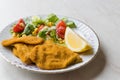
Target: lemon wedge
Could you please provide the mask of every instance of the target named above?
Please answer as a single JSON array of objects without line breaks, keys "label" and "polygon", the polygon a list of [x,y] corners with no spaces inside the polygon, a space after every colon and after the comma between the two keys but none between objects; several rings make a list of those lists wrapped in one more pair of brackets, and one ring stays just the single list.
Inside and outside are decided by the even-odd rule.
[{"label": "lemon wedge", "polygon": [[88,42],[80,36],[76,34],[73,30],[68,27],[66,28],[65,37],[65,43],[69,49],[75,52],[83,52],[88,50],[92,48]]}]

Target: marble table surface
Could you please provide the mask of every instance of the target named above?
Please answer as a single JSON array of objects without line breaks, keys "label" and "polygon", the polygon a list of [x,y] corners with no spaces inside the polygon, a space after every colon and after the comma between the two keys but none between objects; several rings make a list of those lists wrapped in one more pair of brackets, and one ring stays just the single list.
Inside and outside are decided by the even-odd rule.
[{"label": "marble table surface", "polygon": [[22,17],[33,15],[55,13],[59,15],[63,15],[73,17],[80,20],[89,25],[93,28],[98,35],[99,36],[101,47],[100,45],[100,50],[96,57],[88,64],[78,69],[67,73],[57,74],[43,74],[32,72],[26,71],[16,67],[7,62],[0,56],[0,80],[120,80],[120,50],[119,52],[120,46],[120,0],[0,0],[0,31],[8,24]]}]

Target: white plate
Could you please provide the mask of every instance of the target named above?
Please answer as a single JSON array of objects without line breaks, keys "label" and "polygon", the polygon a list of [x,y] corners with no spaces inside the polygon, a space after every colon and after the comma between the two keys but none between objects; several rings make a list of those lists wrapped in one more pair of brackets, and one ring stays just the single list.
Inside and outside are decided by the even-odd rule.
[{"label": "white plate", "polygon": [[[11,63],[11,64],[17,66],[15,67],[20,67],[20,68],[32,71],[43,73],[51,73],[49,74],[54,73],[61,73],[66,72],[77,69],[81,67],[91,61],[93,58],[97,53],[99,46],[99,41],[94,31],[89,27],[85,24],[78,20],[71,18],[67,18],[70,20],[74,21],[77,26],[76,30],[75,28],[74,31],[80,35],[92,45],[93,50],[93,54],[89,55],[79,55],[82,57],[83,61],[83,62],[73,65],[70,66],[64,69],[52,70],[43,70],[38,68],[34,65],[26,65],[21,62],[18,58],[14,56],[10,50],[5,47],[4,48],[1,44],[0,47],[0,53],[5,60]],[[0,41],[1,42],[3,40],[8,39],[12,37],[10,33],[10,30],[12,26],[16,21],[12,23],[7,26],[0,32],[0,38],[1,36]],[[59,16],[59,18],[63,18],[63,16]],[[43,18],[46,16],[39,16]]]}]

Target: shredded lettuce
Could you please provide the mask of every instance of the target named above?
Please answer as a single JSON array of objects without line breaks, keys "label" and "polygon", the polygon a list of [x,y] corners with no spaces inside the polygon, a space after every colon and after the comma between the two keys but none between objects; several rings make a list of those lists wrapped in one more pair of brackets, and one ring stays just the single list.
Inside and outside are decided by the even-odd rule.
[{"label": "shredded lettuce", "polygon": [[46,34],[47,30],[44,30],[39,32],[39,37],[46,39]]},{"label": "shredded lettuce", "polygon": [[27,24],[22,34],[24,34],[28,35],[32,33],[32,30],[33,32],[35,28],[34,27],[32,24]]},{"label": "shredded lettuce", "polygon": [[44,21],[42,19],[41,20],[39,16],[33,16],[32,19],[32,24],[36,26],[39,24],[44,24]]},{"label": "shredded lettuce", "polygon": [[49,14],[47,18],[48,22],[52,22],[55,23],[59,18],[54,14]]},{"label": "shredded lettuce", "polygon": [[74,22],[72,21],[70,21],[66,23],[68,27],[73,28],[77,27],[76,26]]},{"label": "shredded lettuce", "polygon": [[53,38],[53,39],[56,43],[57,39],[56,34],[56,30],[54,29],[50,31],[50,37]]}]

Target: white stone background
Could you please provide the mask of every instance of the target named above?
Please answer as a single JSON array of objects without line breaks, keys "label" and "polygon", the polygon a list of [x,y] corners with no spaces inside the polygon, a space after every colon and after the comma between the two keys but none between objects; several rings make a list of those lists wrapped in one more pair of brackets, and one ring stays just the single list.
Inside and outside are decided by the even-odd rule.
[{"label": "white stone background", "polygon": [[100,51],[94,60],[85,66],[81,68],[71,72],[59,74],[42,74],[31,72],[17,68],[9,63],[7,63],[1,56],[0,59],[0,80],[120,80],[120,32],[120,0],[0,0],[0,31],[7,25],[15,20],[19,19],[19,18],[27,16],[54,13],[59,15],[63,15],[76,18],[91,26],[95,31],[98,35],[101,43]]}]

